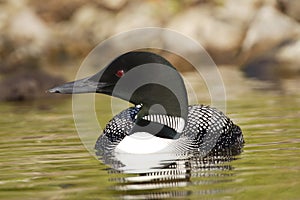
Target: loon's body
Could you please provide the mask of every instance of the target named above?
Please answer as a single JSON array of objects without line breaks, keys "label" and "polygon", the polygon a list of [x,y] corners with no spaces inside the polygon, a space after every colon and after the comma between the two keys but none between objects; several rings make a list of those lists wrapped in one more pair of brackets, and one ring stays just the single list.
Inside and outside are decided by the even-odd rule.
[{"label": "loon's body", "polygon": [[126,153],[137,154],[160,153],[181,153],[195,150],[207,153],[228,150],[240,151],[244,142],[241,129],[220,111],[209,106],[199,105],[188,106],[186,90],[182,79],[176,69],[166,60],[160,56],[149,52],[130,52],[120,56],[113,61],[105,68],[95,75],[78,81],[68,83],[49,90],[50,92],[63,93],[79,93],[96,92],[118,97],[133,103],[136,107],[130,107],[114,117],[106,126],[102,134],[96,142],[95,149],[105,153]]},{"label": "loon's body", "polygon": [[[169,142],[169,148],[159,149],[161,153],[171,152],[176,153],[186,152],[196,150],[213,152],[217,152],[229,150],[232,152],[240,152],[244,142],[241,130],[237,125],[233,124],[233,122],[221,112],[214,108],[203,105],[193,105],[188,107],[188,113],[187,124],[183,130],[182,135],[172,143],[170,141],[166,141],[167,144]],[[128,134],[135,124],[135,117],[140,109],[137,107],[132,107],[123,111],[114,117],[106,126],[102,134],[98,139],[95,146],[95,149],[106,153],[116,151],[121,152],[142,154],[143,153],[157,153],[155,148],[158,144],[149,140],[150,144],[153,148],[149,149],[146,144],[137,145],[133,144],[129,145],[127,151],[118,148],[122,142],[126,137],[130,137]],[[142,149],[135,149],[141,146],[142,146]],[[169,139],[161,139],[165,141]]]}]

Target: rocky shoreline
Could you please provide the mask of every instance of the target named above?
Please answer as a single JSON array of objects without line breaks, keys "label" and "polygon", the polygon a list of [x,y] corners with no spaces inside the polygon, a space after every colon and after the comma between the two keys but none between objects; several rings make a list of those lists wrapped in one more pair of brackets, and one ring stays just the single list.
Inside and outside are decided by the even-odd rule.
[{"label": "rocky shoreline", "polygon": [[1,0],[0,5],[0,100],[4,101],[19,100],[27,100],[45,97],[45,90],[50,87],[63,81],[63,77],[67,79],[73,79],[67,73],[63,74],[57,72],[76,71],[85,56],[100,42],[115,34],[136,28],[151,27],[160,27],[169,28],[191,37],[200,43],[208,52],[218,66],[232,66],[243,71],[245,76],[260,80],[281,83],[287,79],[299,78],[300,72],[300,1],[286,0],[194,0],[180,1],[168,0],[164,1],[150,0],[141,1],[135,0],[93,0],[89,1],[77,0],[52,1],[26,0],[13,0],[9,1]]}]

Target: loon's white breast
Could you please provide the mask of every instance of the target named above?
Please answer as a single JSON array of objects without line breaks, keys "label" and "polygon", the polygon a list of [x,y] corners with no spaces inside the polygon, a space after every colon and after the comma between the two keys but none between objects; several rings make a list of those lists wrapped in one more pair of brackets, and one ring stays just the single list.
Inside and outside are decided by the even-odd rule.
[{"label": "loon's white breast", "polygon": [[172,151],[173,147],[178,144],[178,140],[171,139],[167,139],[154,136],[152,134],[145,132],[137,132],[133,134],[128,136],[127,136],[117,145],[115,149],[115,153],[120,153],[141,154],[162,153],[164,153]]}]

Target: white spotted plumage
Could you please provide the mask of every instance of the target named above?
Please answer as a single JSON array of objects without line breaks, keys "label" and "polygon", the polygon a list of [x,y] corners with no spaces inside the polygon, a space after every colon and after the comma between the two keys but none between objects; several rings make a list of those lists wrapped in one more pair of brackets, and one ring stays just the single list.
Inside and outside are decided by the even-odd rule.
[{"label": "white spotted plumage", "polygon": [[[186,126],[181,127],[183,124],[182,119],[179,117],[163,115],[154,115],[154,114],[145,116],[144,119],[163,124],[169,126],[175,130],[181,131],[181,137],[168,144],[167,139],[161,139],[162,143],[170,145],[171,148],[166,148],[173,152],[181,152],[190,150],[217,149],[232,148],[241,149],[243,142],[242,134],[240,128],[232,123],[232,121],[221,112],[214,108],[208,106],[198,105],[188,107],[188,116]],[[102,134],[98,139],[95,148],[102,151],[114,151],[119,143],[128,136],[128,134],[135,123],[136,116],[140,109],[141,108],[134,107],[133,108],[129,108],[123,111],[112,119],[107,125]],[[142,150],[145,152],[155,152],[155,150]],[[136,147],[143,148],[143,145],[136,145]]]}]

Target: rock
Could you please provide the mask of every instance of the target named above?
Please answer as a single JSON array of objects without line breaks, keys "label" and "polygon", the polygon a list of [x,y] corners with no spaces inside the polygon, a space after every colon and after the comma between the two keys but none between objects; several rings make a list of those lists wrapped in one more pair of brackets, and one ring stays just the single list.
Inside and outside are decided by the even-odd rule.
[{"label": "rock", "polygon": [[40,70],[22,70],[24,71],[19,71],[7,77],[0,82],[0,101],[18,101],[33,100],[39,98],[52,97],[46,93],[48,89],[64,82],[63,78],[51,76]]},{"label": "rock", "polygon": [[278,83],[282,83],[282,80],[286,79],[295,78],[300,78],[300,57],[299,59],[300,51],[300,37],[284,41],[275,47],[270,51],[265,52],[265,53],[258,56],[249,60],[244,64],[242,68],[246,75],[246,76],[269,82],[274,83],[278,85]]},{"label": "rock", "polygon": [[56,24],[54,30],[54,34],[56,39],[49,45],[47,53],[49,56],[48,62],[55,64],[58,64],[63,61],[70,61],[76,60],[79,58],[83,58],[99,43],[111,35],[112,29],[115,23],[114,18],[115,18],[113,13],[102,8],[97,7],[93,4],[87,4],[77,9],[77,10],[70,19],[68,23],[62,23]]},{"label": "rock", "polygon": [[47,47],[51,36],[51,32],[47,26],[34,14],[32,10],[25,8],[13,14],[9,12],[9,8],[6,13],[9,17],[0,34],[0,73],[7,73],[24,68],[28,69],[37,68],[42,55]]},{"label": "rock", "polygon": [[216,6],[216,11],[214,11],[215,16],[221,19],[225,19],[225,22],[230,22],[232,21],[236,23],[241,23],[245,27],[247,27],[249,23],[253,20],[253,18],[256,14],[257,11],[261,5],[261,0],[245,0],[241,1],[231,0],[225,0],[223,6],[217,7]]},{"label": "rock", "polygon": [[107,9],[108,10],[114,11],[118,11],[124,7],[127,3],[127,0],[95,0],[96,3],[101,6]]},{"label": "rock", "polygon": [[108,28],[112,28],[112,33],[116,34],[136,28],[151,27],[161,27],[161,22],[159,18],[154,15],[156,6],[149,1],[130,1],[128,5],[127,4],[126,9],[122,10],[116,15],[115,20],[115,24],[111,24],[111,27],[106,27]]},{"label": "rock", "polygon": [[226,64],[234,62],[237,53],[243,40],[247,27],[247,25],[252,19],[255,13],[256,5],[253,1],[235,1],[232,0],[224,2],[223,6],[215,7],[209,4],[194,7],[189,9],[178,15],[168,23],[168,28],[174,29],[187,35],[198,41],[210,54],[217,64]]},{"label": "rock", "polygon": [[271,82],[277,88],[281,88],[282,79],[300,76],[300,62],[299,58],[300,48],[300,36],[299,25],[293,20],[277,11],[274,7],[264,6],[258,12],[250,26],[246,36],[241,50],[247,55],[247,58],[242,66],[242,68],[247,76]]},{"label": "rock", "polygon": [[0,7],[0,10],[2,10],[6,16],[6,21],[1,24],[0,22],[0,30],[1,28],[0,37],[0,72],[5,73],[12,72],[21,68],[36,68],[43,54],[48,47],[48,44],[52,35],[50,28],[35,14],[33,10],[22,4],[22,1],[10,1]]},{"label": "rock", "polygon": [[300,76],[300,37],[286,41],[283,45],[282,44],[276,53],[275,55],[276,59],[280,62],[280,69],[279,69],[283,77],[289,77]]},{"label": "rock", "polygon": [[12,15],[8,23],[7,34],[9,34],[11,38],[17,39],[30,40],[30,48],[34,48],[38,51],[39,51],[46,46],[48,42],[51,35],[51,32],[47,25],[41,20],[39,18],[31,9],[28,8],[22,9],[13,16]]},{"label": "rock", "polygon": [[292,18],[300,22],[300,1],[294,0],[277,0],[278,7],[280,11]]},{"label": "rock", "polygon": [[271,49],[285,40],[289,38],[292,38],[300,32],[299,25],[288,17],[279,12],[273,7],[267,5],[262,7],[257,13],[255,17],[251,23],[249,27],[242,45],[242,53],[246,54],[249,59],[250,59]]},{"label": "rock", "polygon": [[255,58],[246,63],[242,68],[245,73],[247,77],[255,78],[259,80],[268,81],[274,82],[280,79],[278,71],[280,64],[278,60],[274,59],[274,56],[271,54],[266,54],[268,55],[263,55]]},{"label": "rock", "polygon": [[88,4],[83,6],[79,9],[77,11],[71,19],[71,23],[68,27],[70,33],[73,35],[76,33],[75,35],[80,37],[80,39],[85,40],[83,39],[94,41],[92,42],[98,43],[102,41],[108,37],[112,34],[112,28],[116,23],[115,18],[115,14],[111,12],[104,9],[95,7],[93,4]]},{"label": "rock", "polygon": [[44,21],[52,23],[62,22],[63,21],[67,21],[71,18],[78,8],[79,8],[87,2],[83,0],[55,0],[47,1],[33,0],[29,0],[28,3]]},{"label": "rock", "polygon": [[0,73],[6,74],[9,73],[13,73],[19,70],[24,69],[33,69],[38,68],[40,57],[39,58],[40,53],[35,51],[35,49],[30,48],[30,41],[18,39],[14,39],[9,37],[6,35],[0,35]]}]

